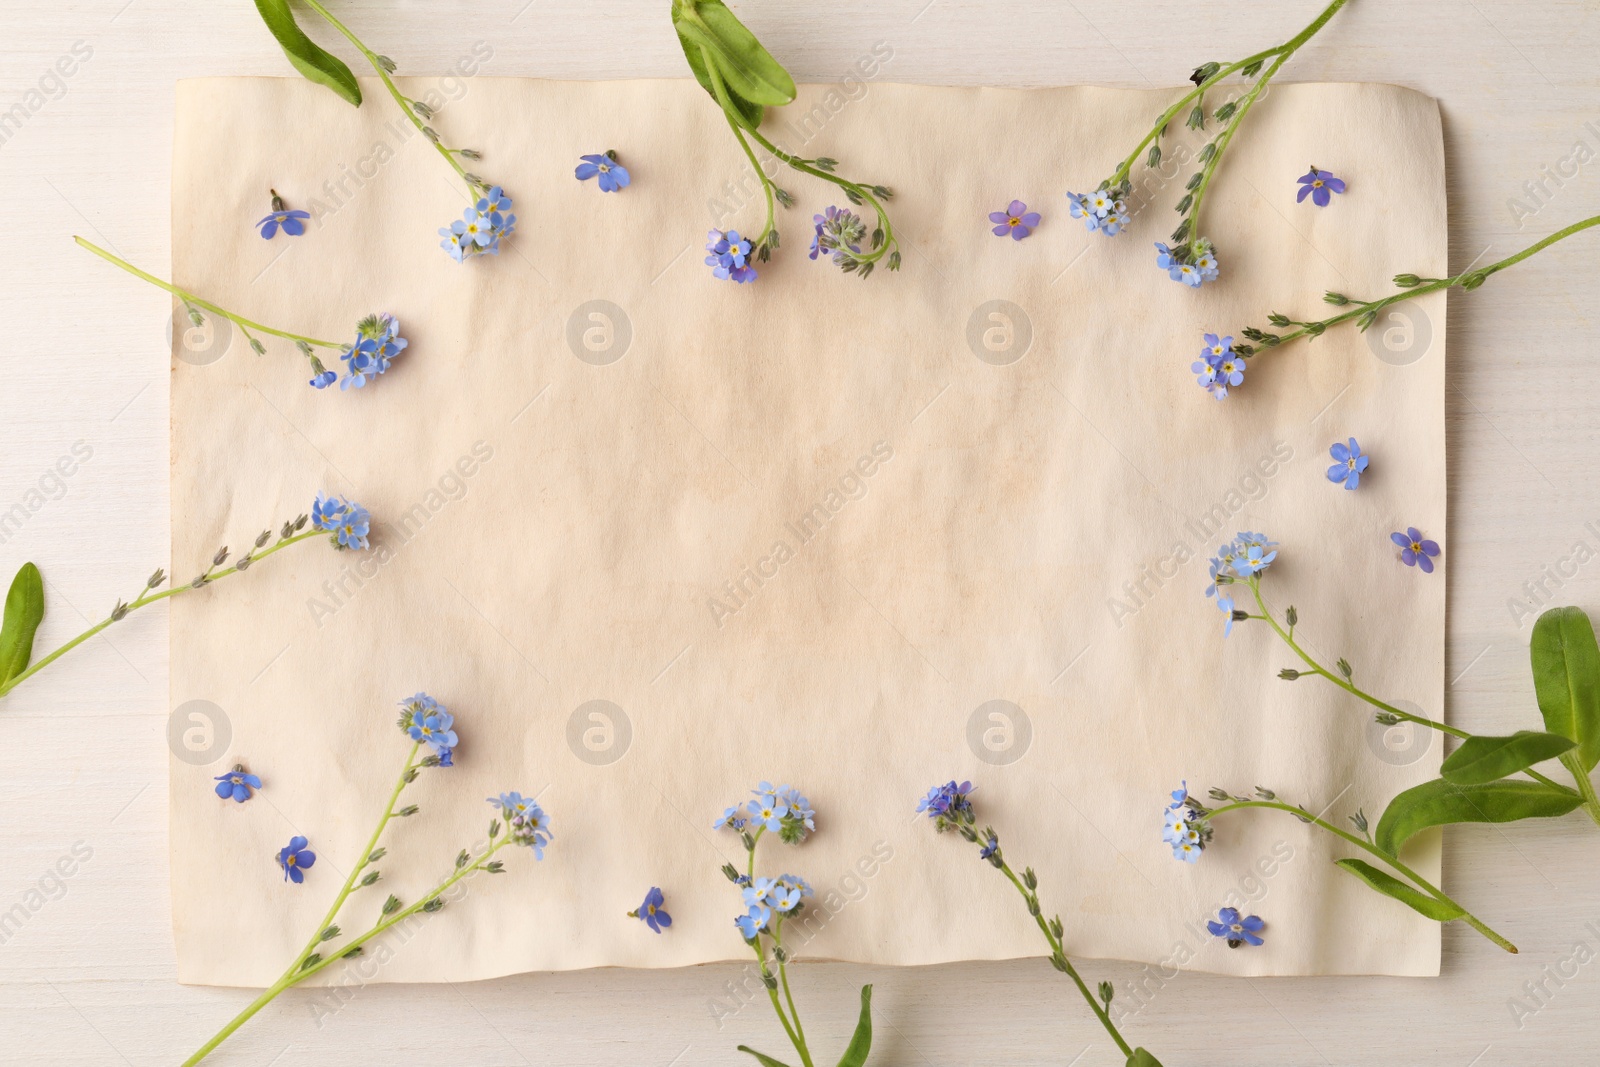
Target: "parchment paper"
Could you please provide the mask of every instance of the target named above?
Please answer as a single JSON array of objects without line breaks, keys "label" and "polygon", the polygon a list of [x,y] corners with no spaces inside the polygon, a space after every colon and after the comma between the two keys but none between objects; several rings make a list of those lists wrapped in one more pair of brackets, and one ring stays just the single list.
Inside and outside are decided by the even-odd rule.
[{"label": "parchment paper", "polygon": [[[374,81],[359,111],[301,79],[221,79],[180,83],[175,144],[173,264],[177,282],[262,323],[338,339],[370,311],[395,312],[411,345],[391,372],[362,391],[312,391],[302,357],[281,341],[257,358],[239,335],[210,363],[176,344],[172,378],[174,570],[180,578],[333,490],[365,503],[381,523],[367,557],[302,545],[172,606],[172,705],[209,701],[227,737],[172,761],[172,888],[182,982],[267,985],[308,935],[369,832],[409,745],[395,728],[396,700],[425,689],[457,714],[457,765],[412,787],[422,813],[392,828],[381,885],[356,896],[340,925],[363,929],[389,890],[411,901],[487,829],[489,794],[519,788],[551,811],[557,838],[542,864],[526,853],[365,963],[362,981],[456,981],[540,969],[677,966],[748,956],[733,926],[737,896],[717,869],[741,851],[711,820],[763,778],[801,786],[819,811],[817,835],[801,848],[764,844],[760,867],[806,875],[819,890],[800,955],[904,965],[1042,954],[1021,899],[961,840],[937,836],[912,809],[929,784],[968,777],[1014,865],[1032,864],[1072,953],[1239,974],[1437,973],[1440,927],[1367,890],[1328,862],[1349,851],[1281,814],[1227,820],[1198,866],[1174,862],[1159,832],[1169,789],[1266,786],[1339,822],[1436,773],[1440,742],[1374,734],[1368,709],[1318,680],[1278,681],[1290,654],[1257,622],[1224,631],[1206,586],[1206,556],[1238,530],[1264,530],[1283,544],[1266,584],[1276,606],[1297,605],[1302,640],[1383,695],[1441,712],[1445,578],[1402,567],[1387,534],[1414,524],[1445,545],[1444,301],[1430,297],[1364,337],[1349,329],[1252,361],[1245,386],[1216,404],[1189,374],[1204,332],[1264,323],[1267,310],[1320,318],[1324,289],[1381,296],[1398,270],[1439,275],[1447,266],[1442,136],[1434,102],[1395,86],[1306,85],[1275,88],[1253,113],[1213,186],[1205,222],[1222,259],[1222,280],[1192,292],[1153,266],[1189,166],[1178,167],[1125,234],[1108,241],[1068,217],[1065,189],[1090,190],[1177,91],[1001,90],[892,86],[876,65],[840,85],[811,86],[769,125],[779,142],[890,187],[906,266],[863,282],[806,257],[811,215],[843,199],[804,175],[780,175],[800,205],[782,215],[782,251],[753,286],[713,281],[701,258],[711,225],[760,230],[760,194],[718,112],[691,81],[574,83],[473,79],[404,83],[445,106],[435,123],[515,198],[520,230],[499,257],[458,266],[437,247],[436,229],[461,214],[466,195]],[[1230,952],[1201,922],[1229,902],[1267,920],[1266,946]],[[270,187],[316,216],[304,238],[257,239]],[[1373,459],[1358,493],[1327,482],[1328,444],[1355,435]],[[619,196],[573,179],[578,156],[611,148],[633,172]],[[1027,241],[992,237],[986,215],[1019,197],[1045,218]],[[214,797],[211,779],[242,759],[266,787],[244,806]],[[285,884],[273,857],[298,832],[320,856],[305,885]],[[1350,183],[1326,210],[1293,199],[1309,163]],[[655,884],[677,922],[664,937],[625,917]],[[1436,836],[1410,862],[1438,878]]]}]

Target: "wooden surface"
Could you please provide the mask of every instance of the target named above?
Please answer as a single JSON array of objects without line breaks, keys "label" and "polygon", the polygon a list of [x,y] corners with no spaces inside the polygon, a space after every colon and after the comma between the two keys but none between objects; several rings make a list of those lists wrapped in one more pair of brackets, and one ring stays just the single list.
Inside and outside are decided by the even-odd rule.
[{"label": "wooden surface", "polygon": [[[174,79],[196,75],[290,73],[247,0],[198,5],[165,0],[67,1],[0,8],[0,111],[21,103],[28,117],[0,146],[0,317],[8,337],[0,352],[0,513],[44,482],[46,502],[0,544],[5,573],[31,558],[45,570],[52,606],[39,647],[66,640],[167,561],[167,301],[159,292],[97,268],[69,239],[79,232],[162,274],[168,261],[168,179]],[[0,941],[0,1062],[96,1065],[177,1063],[249,998],[241,991],[175,985],[166,872],[166,614],[157,607],[93,642],[3,702],[0,754],[0,913],[22,902],[29,917]],[[1458,1067],[1548,1063],[1599,1034],[1600,834],[1577,814],[1553,823],[1449,832],[1445,887],[1523,947],[1508,957],[1462,926],[1447,928],[1441,978],[1228,980],[1089,961],[1087,974],[1144,986],[1148,1003],[1125,1029],[1170,1064],[1420,1064]],[[1599,236],[1583,236],[1451,303],[1448,342],[1452,517],[1444,573],[1450,589],[1448,717],[1470,730],[1499,733],[1537,724],[1525,649],[1532,617],[1512,607],[1541,578],[1557,600],[1600,610],[1600,406],[1592,338]],[[1452,268],[1500,257],[1568,222],[1600,211],[1600,4],[1592,0],[1355,0],[1284,72],[1289,80],[1395,81],[1438,97],[1444,110],[1452,210]],[[370,1063],[695,1065],[745,1062],[735,1043],[781,1052],[784,1041],[763,999],[718,1022],[711,1005],[746,974],[732,964],[681,971],[532,975],[462,986],[366,987],[332,1010],[324,993],[289,993],[215,1056],[217,1064]],[[835,81],[878,40],[894,49],[883,78],[918,83],[1177,85],[1197,62],[1244,54],[1288,37],[1314,14],[1313,4],[1275,0],[1081,0],[977,4],[968,0],[794,4],[749,0],[737,10],[800,81]],[[897,970],[823,964],[800,967],[798,994],[815,1048],[841,1049],[853,1021],[856,986],[876,983],[877,1065],[1115,1064],[1114,1050],[1070,989],[1042,960]],[[358,34],[414,74],[443,73],[481,39],[493,48],[482,75],[612,78],[682,74],[665,1],[360,3],[336,4]],[[58,481],[46,475],[79,441],[93,456]],[[1405,625],[1382,605],[1350,605],[1382,625]],[[1582,540],[1596,560],[1562,563]]]}]

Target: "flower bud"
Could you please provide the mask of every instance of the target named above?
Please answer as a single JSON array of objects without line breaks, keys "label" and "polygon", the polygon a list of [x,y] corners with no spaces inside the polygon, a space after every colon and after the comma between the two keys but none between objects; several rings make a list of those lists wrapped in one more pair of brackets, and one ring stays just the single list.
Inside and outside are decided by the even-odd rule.
[{"label": "flower bud", "polygon": [[1422,283],[1420,277],[1415,274],[1409,273],[1402,273],[1394,277],[1393,281],[1396,286],[1402,288],[1412,288],[1417,286]]}]

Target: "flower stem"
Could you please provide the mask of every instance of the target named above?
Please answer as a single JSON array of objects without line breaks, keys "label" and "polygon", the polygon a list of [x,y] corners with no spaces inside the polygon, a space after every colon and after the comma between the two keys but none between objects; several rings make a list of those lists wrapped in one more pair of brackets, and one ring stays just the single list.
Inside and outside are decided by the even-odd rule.
[{"label": "flower stem", "polygon": [[203,308],[232,322],[248,335],[250,330],[312,346],[339,350],[345,347],[342,343],[317,339],[273,328],[242,317],[144,271],[106,250],[79,236],[73,236],[77,244],[127,272],[170,293],[186,303]]},{"label": "flower stem", "polygon": [[[17,686],[73,649],[121,620],[114,615],[88,629],[42,658],[34,662],[24,671],[0,685],[0,698],[4,696]],[[124,608],[122,616],[153,603],[183,594],[239,572],[238,563],[221,571],[208,571],[199,586],[192,583],[174,587],[158,593],[148,587]],[[277,543],[251,555],[250,566],[286,547],[319,535],[327,536],[327,531],[312,529],[300,534],[280,539]]]},{"label": "flower stem", "polygon": [[1028,903],[1030,912],[1044,935],[1052,950],[1052,957],[1073,980],[1084,999],[1125,1057],[1132,1057],[1135,1051],[1123,1038],[1107,1012],[1102,1006],[1066,956],[1062,941],[1056,937],[1039,909],[1036,893],[1025,886],[1005,860],[1001,858],[999,869],[1011,882]]},{"label": "flower stem", "polygon": [[[1534,243],[1521,251],[1488,266],[1468,270],[1449,278],[1428,280],[1373,301],[1350,300],[1348,309],[1323,320],[1298,324],[1298,329],[1279,335],[1252,329],[1243,331],[1244,335],[1259,343],[1258,347],[1240,353],[1247,356],[1278,347],[1303,337],[1318,337],[1329,328],[1354,319],[1362,319],[1358,328],[1363,331],[1375,321],[1379,312],[1390,305],[1431,293],[1459,287],[1467,291],[1477,288],[1491,275],[1521,262],[1559,241],[1600,224],[1600,214],[1572,224]],[[1346,298],[1340,297],[1339,302],[1344,303]]]},{"label": "flower stem", "polygon": [[730,127],[762,186],[765,198],[766,214],[766,223],[760,234],[752,244],[752,249],[763,248],[769,236],[776,228],[775,217],[774,184],[766,175],[744,136],[744,132],[734,118],[736,111],[716,63],[708,49],[701,46],[702,58],[718,102]]},{"label": "flower stem", "polygon": [[424,123],[413,107],[414,102],[399,91],[381,57],[365,45],[354,33],[332,14],[317,0],[304,0],[308,5],[354,45],[363,55],[381,79],[386,89],[415,128],[426,137],[437,151],[475,195],[487,187],[482,183],[474,180],[455,158],[455,154],[441,143],[436,132]]},{"label": "flower stem", "polygon": [[1510,953],[1518,953],[1516,946],[1490,928],[1442,891],[1397,858],[1390,855],[1369,842],[1297,807],[1278,801],[1236,800],[1232,803],[1205,813],[1203,820],[1208,822],[1220,815],[1232,811],[1252,808],[1282,811],[1315,825],[1363,850],[1411,880],[1415,886],[1441,902],[1461,909],[1463,921],[1477,930],[1493,943]]},{"label": "flower stem", "polygon": [[[786,153],[761,134],[759,130],[751,131],[751,136],[774,156],[792,168],[835,185],[872,207],[884,236],[882,242],[869,252],[855,254],[854,258],[863,263],[873,263],[892,252],[896,246],[892,224],[887,213],[871,188],[846,179],[841,176],[816,167],[813,160],[809,160]],[[895,264],[891,261],[891,270]]]},{"label": "flower stem", "polygon": [[[1258,574],[1246,580],[1262,615],[1250,617],[1265,620],[1291,650],[1316,674],[1384,713],[1464,740],[1475,736],[1468,732],[1441,722],[1411,713],[1379,699],[1355,686],[1350,680],[1329,671],[1306,652],[1295,640],[1292,634],[1281,625],[1266,604],[1260,592],[1260,582]],[[1569,793],[1573,791],[1538,772],[1528,768],[1523,771],[1535,781]],[[1591,811],[1591,815],[1600,823],[1600,816]]]},{"label": "flower stem", "polygon": [[783,994],[794,1026],[796,1040],[795,1045],[805,1067],[813,1067],[801,1020],[791,992],[787,976],[787,959],[778,955],[776,950],[782,950],[781,931],[783,918],[780,914],[774,926],[773,940]]}]

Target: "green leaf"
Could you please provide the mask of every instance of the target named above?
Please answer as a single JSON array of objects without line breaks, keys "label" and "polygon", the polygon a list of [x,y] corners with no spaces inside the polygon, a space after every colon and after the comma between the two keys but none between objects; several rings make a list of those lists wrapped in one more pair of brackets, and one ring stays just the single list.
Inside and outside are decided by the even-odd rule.
[{"label": "green leaf", "polygon": [[764,1067],[788,1067],[784,1063],[744,1045],[739,1045],[736,1050],[744,1052],[752,1056]]},{"label": "green leaf", "polygon": [[344,62],[315,43],[299,28],[287,0],[255,0],[258,12],[294,67],[308,79],[329,88],[358,108],[363,100],[358,81]]},{"label": "green leaf", "polygon": [[792,102],[796,95],[796,86],[789,74],[720,0],[692,0],[688,3],[674,4],[673,20],[680,37],[710,51],[730,90],[736,95],[753,104],[765,106],[781,106]]},{"label": "green leaf", "polygon": [[44,615],[45,605],[42,575],[35,564],[27,561],[17,572],[6,597],[3,618],[0,628],[0,686],[26,670],[30,661],[35,633]]},{"label": "green leaf", "polygon": [[869,984],[862,987],[860,995],[861,1006],[857,1027],[847,1048],[839,1062],[838,1067],[863,1067],[868,1057],[872,1042],[871,1000],[872,986]]},{"label": "green leaf", "polygon": [[1148,1051],[1141,1047],[1135,1049],[1132,1055],[1127,1058],[1126,1067],[1161,1067],[1159,1061]]},{"label": "green leaf", "polygon": [[1480,784],[1509,776],[1548,759],[1554,758],[1574,747],[1575,741],[1560,735],[1538,731],[1519,731],[1511,736],[1476,736],[1468,739],[1444,761],[1440,772],[1446,780],[1459,785]]},{"label": "green leaf", "polygon": [[[692,72],[699,84],[716,100],[716,92],[706,67],[703,54],[699,46],[693,43],[679,31],[679,39]],[[758,104],[754,104],[735,95],[730,92],[730,98],[736,113],[730,116],[741,127],[752,131],[758,128],[764,116],[764,108]]]},{"label": "green leaf", "polygon": [[1442,923],[1459,918],[1466,913],[1459,906],[1439,900],[1424,893],[1359,859],[1348,858],[1335,861],[1336,865],[1353,874],[1375,890],[1403,903],[1426,917]]},{"label": "green leaf", "polygon": [[1577,759],[1585,772],[1593,769],[1600,760],[1600,652],[1590,620],[1581,609],[1569,606],[1546,611],[1536,622],[1531,641],[1530,654],[1538,702],[1548,731],[1570,738],[1578,744]]},{"label": "green leaf", "polygon": [[1400,793],[1388,806],[1377,825],[1375,844],[1389,855],[1397,855],[1404,842],[1417,833],[1432,826],[1471,822],[1502,823],[1537,817],[1557,817],[1574,810],[1583,800],[1576,792],[1554,788],[1535,781],[1503,780],[1473,785],[1457,785],[1439,778]]}]

